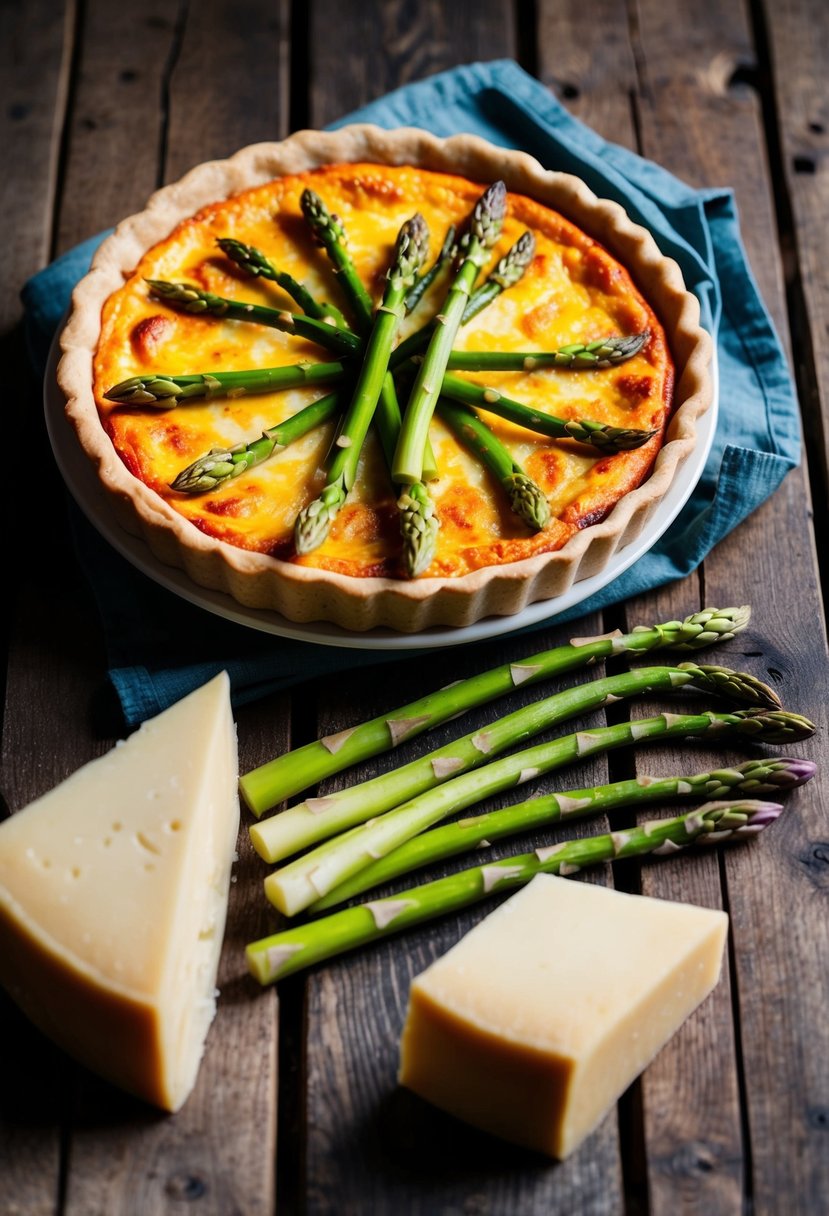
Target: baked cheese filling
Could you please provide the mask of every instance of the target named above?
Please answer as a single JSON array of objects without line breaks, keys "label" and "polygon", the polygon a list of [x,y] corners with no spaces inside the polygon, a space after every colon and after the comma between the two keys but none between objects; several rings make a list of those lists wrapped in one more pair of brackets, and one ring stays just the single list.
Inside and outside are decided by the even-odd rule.
[{"label": "baked cheese filling", "polygon": [[[108,388],[133,376],[180,375],[324,362],[338,358],[313,343],[255,323],[178,313],[151,297],[145,279],[185,282],[239,302],[299,311],[275,283],[248,277],[218,249],[217,240],[227,236],[259,248],[280,268],[350,316],[325,252],[316,246],[299,208],[302,190],[313,188],[343,223],[356,270],[377,304],[400,224],[418,210],[429,224],[432,259],[436,256],[450,223],[460,226],[480,195],[482,186],[462,178],[409,167],[345,164],[285,177],[204,208],[146,253],[122,288],[106,301],[94,364],[95,398],[102,422],[126,468],[202,532],[232,545],[298,564],[358,577],[379,576],[404,579],[397,495],[373,429],[361,454],[356,482],[321,547],[300,557],[294,550],[293,528],[298,513],[321,492],[336,422],[321,425],[270,458],[205,494],[179,494],[170,487],[179,472],[211,449],[246,444],[331,390],[329,385],[194,401],[166,410],[113,403],[103,396]],[[648,332],[641,351],[619,365],[601,369],[455,373],[546,414],[656,432],[638,449],[607,456],[571,439],[553,439],[481,410],[482,418],[548,498],[552,519],[535,533],[513,513],[497,480],[435,415],[429,432],[439,477],[428,485],[440,524],[437,552],[424,576],[448,578],[560,549],[575,532],[602,519],[622,496],[645,480],[661,445],[672,402],[673,366],[663,328],[627,272],[600,244],[560,215],[524,196],[510,193],[505,227],[487,265],[492,266],[529,229],[535,238],[535,255],[524,276],[460,329],[453,349],[473,351],[551,351],[572,343]],[[443,273],[401,327],[400,339],[422,327],[440,309],[451,275]]]}]

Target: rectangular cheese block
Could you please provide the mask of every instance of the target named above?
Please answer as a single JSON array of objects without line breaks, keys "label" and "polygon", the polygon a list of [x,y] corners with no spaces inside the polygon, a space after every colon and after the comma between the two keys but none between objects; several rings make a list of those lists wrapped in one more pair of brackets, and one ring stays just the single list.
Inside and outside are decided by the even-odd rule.
[{"label": "rectangular cheese block", "polygon": [[538,875],[414,981],[401,1046],[400,1082],[448,1113],[508,1140],[562,1159],[574,1150],[718,981],[729,918],[723,912],[627,894],[550,875]]}]

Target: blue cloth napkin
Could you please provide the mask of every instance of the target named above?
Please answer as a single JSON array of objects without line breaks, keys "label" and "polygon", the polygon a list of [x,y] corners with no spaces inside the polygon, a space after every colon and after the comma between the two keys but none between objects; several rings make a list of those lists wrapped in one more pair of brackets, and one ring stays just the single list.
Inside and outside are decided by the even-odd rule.
[{"label": "blue cloth napkin", "polygon": [[[496,145],[530,152],[547,168],[577,174],[600,196],[614,199],[652,232],[662,250],[680,264],[687,284],[700,299],[704,324],[717,339],[720,383],[720,417],[710,457],[696,490],[668,532],[647,554],[604,590],[556,619],[563,621],[615,603],[688,574],[726,534],[766,499],[799,461],[799,417],[794,390],[781,348],[746,262],[732,193],[726,190],[694,190],[659,167],[604,139],[572,117],[542,85],[508,60],[464,66],[402,88],[333,124],[366,121],[388,128],[413,125],[442,136],[463,132],[480,135]],[[98,600],[108,648],[110,675],[129,725],[153,715],[224,667],[229,671],[236,704],[326,672],[400,658],[395,653],[326,647],[271,637],[222,620],[190,606],[133,570],[78,515],[75,524],[79,552]],[[51,339],[65,310],[73,285],[86,271],[101,235],[75,248],[30,280],[23,290],[29,348],[36,370],[42,375]]]}]

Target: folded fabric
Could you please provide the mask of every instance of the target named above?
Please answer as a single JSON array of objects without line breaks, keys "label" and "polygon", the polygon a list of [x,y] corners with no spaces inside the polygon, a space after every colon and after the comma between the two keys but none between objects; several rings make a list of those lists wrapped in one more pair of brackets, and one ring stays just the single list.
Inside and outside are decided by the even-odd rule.
[{"label": "folded fabric", "polygon": [[[799,419],[795,393],[782,351],[747,264],[732,194],[726,190],[694,190],[661,168],[602,138],[571,116],[544,87],[508,60],[465,66],[404,87],[333,124],[366,121],[385,127],[416,126],[442,136],[463,132],[479,135],[497,145],[529,151],[547,168],[578,174],[598,195],[616,200],[652,233],[663,252],[676,259],[701,304],[703,321],[717,341],[720,388],[719,422],[710,455],[698,485],[672,527],[648,553],[595,596],[553,619],[565,620],[621,601],[690,573],[714,545],[773,492],[799,458]],[[397,652],[330,647],[274,637],[222,620],[184,602],[128,566],[75,511],[73,520],[80,558],[96,595],[106,639],[112,679],[128,725],[152,716],[223,667],[229,670],[236,704],[324,673],[401,658]],[[100,236],[67,253],[28,282],[23,290],[29,348],[36,371],[42,376],[49,347],[76,281],[85,273]]]}]

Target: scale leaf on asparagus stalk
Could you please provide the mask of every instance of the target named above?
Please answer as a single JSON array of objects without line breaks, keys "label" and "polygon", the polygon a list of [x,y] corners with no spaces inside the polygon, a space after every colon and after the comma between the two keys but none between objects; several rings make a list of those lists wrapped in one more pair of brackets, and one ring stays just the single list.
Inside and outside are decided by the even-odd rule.
[{"label": "scale leaf on asparagus stalk", "polygon": [[367,340],[364,358],[351,401],[335,444],[336,450],[328,469],[326,485],[319,497],[301,511],[295,525],[295,542],[298,554],[306,554],[323,543],[333,519],[343,504],[354,483],[360,452],[381,393],[395,336],[404,313],[404,298],[428,249],[428,228],[418,213],[403,225],[398,235],[381,304],[378,308]]},{"label": "scale leaf on asparagus stalk", "polygon": [[[320,840],[328,841],[273,873],[266,882],[281,911],[293,914],[368,863],[452,812],[501,790],[536,778],[541,773],[591,753],[660,734],[708,731],[715,719],[723,732],[760,733],[773,742],[782,736],[778,722],[764,719],[744,725],[745,710],[733,715],[662,714],[645,726],[636,722],[578,732],[496,760],[511,746],[611,700],[686,685],[717,691],[705,680],[704,669],[650,668],[571,688],[499,719],[483,731],[472,732],[394,771],[321,799],[312,799],[252,826],[250,834],[256,852],[268,862],[278,861]],[[810,734],[814,727],[799,718],[796,725]],[[745,699],[756,701],[749,686]],[[347,835],[336,835],[361,824]],[[785,715],[789,723],[796,715]]]},{"label": "scale leaf on asparagus stalk", "polygon": [[582,838],[476,866],[447,877],[403,891],[385,899],[371,901],[283,931],[250,944],[245,951],[250,972],[263,986],[331,957],[478,902],[492,894],[500,894],[526,884],[538,873],[552,873],[567,876],[590,866],[639,855],[670,856],[692,844],[719,843],[753,837],[776,820],[782,812],[781,804],[748,799],[736,802],[710,803],[674,818],[651,822],[617,832]]},{"label": "scale leaf on asparagus stalk", "polygon": [[506,210],[506,190],[503,182],[498,181],[488,188],[477,202],[470,218],[460,265],[448,292],[410,394],[404,415],[392,469],[393,478],[404,485],[421,481],[429,424],[439,395],[447,361],[473,287],[488,252],[500,237]]},{"label": "scale leaf on asparagus stalk", "polygon": [[248,772],[240,781],[241,794],[250,810],[258,817],[281,801],[353,765],[380,754],[468,710],[500,698],[517,688],[572,671],[621,653],[644,653],[654,650],[695,652],[731,639],[747,627],[751,613],[749,605],[723,608],[706,608],[683,618],[649,626],[638,625],[626,635],[619,632],[591,638],[573,638],[570,642],[491,669],[427,695],[380,716],[294,750]]},{"label": "scale leaf on asparagus stalk", "polygon": [[417,835],[372,864],[309,906],[309,912],[320,912],[414,870],[489,845],[508,836],[630,806],[638,807],[674,798],[732,799],[742,795],[754,798],[783,793],[812,779],[817,767],[812,761],[792,758],[752,759],[740,765],[697,774],[662,778],[650,776],[543,796],[502,809],[450,822]]}]

